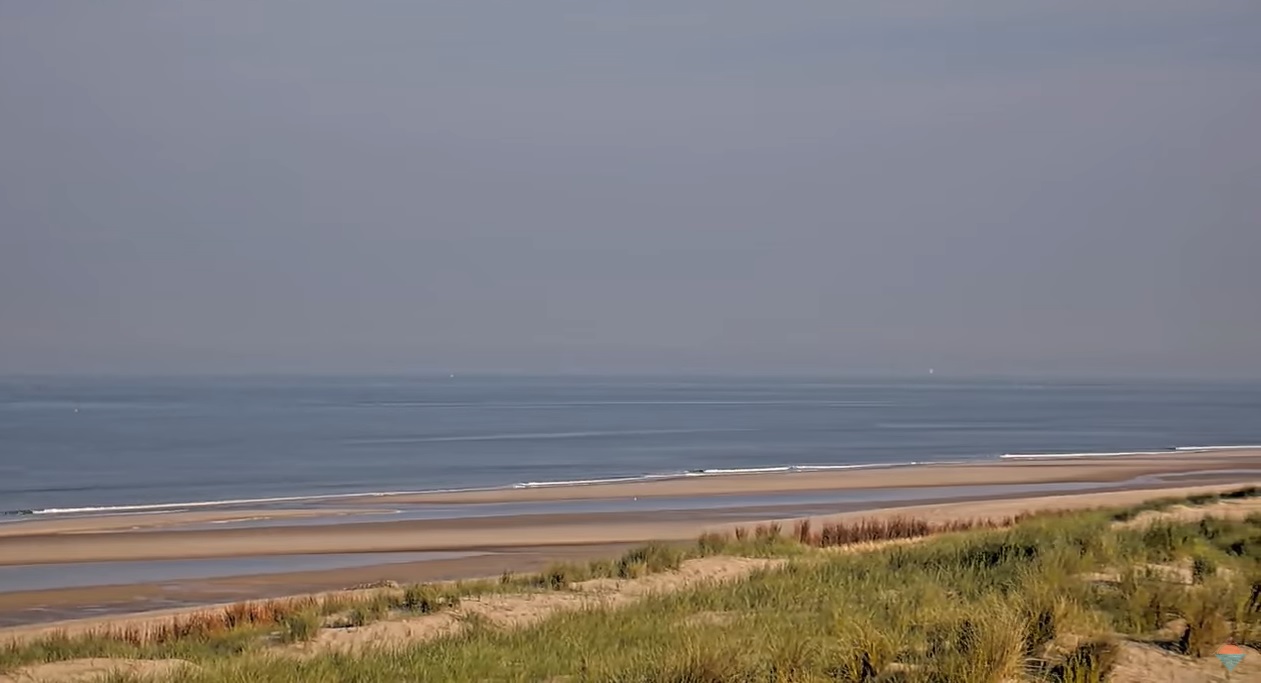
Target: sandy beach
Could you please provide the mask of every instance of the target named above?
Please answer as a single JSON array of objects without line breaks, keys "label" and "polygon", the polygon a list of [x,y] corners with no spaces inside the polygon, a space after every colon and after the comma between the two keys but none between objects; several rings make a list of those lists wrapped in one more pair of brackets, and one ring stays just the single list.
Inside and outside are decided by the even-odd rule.
[{"label": "sandy beach", "polygon": [[[1154,497],[1261,484],[1261,451],[1243,450],[1163,455],[997,462],[830,472],[757,474],[540,489],[524,489],[396,497],[387,504],[402,510],[436,504],[455,505],[626,497],[706,497],[714,499],[712,508],[687,510],[649,509],[638,512],[520,514],[427,520],[357,521],[363,511],[340,499],[337,507],[318,510],[214,510],[27,521],[0,526],[0,567],[95,562],[139,562],[284,555],[365,554],[361,566],[323,571],[282,571],[261,575],[216,574],[202,579],[30,591],[0,586],[0,617],[4,622],[41,621],[74,613],[76,606],[90,605],[103,611],[263,597],[338,588],[379,579],[410,581],[493,575],[505,570],[530,572],[554,558],[604,557],[643,540],[688,540],[705,531],[757,520],[807,517],[830,520],[908,514],[938,520],[968,517],[1003,517],[1029,510],[1125,505]],[[804,505],[742,506],[735,502],[750,494],[919,489],[915,499]],[[470,556],[421,562],[383,563],[372,557],[424,551],[465,551]],[[1013,492],[1012,486],[1064,482],[1094,486],[1088,491],[1035,495]],[[214,521],[255,520],[254,527],[208,528]],[[961,498],[956,487],[967,485],[969,493]],[[732,496],[733,505],[724,508],[723,496]]]},{"label": "sandy beach", "polygon": [[[370,510],[353,508],[345,498],[327,510],[208,510],[136,515],[41,519],[0,525],[0,565],[150,560],[321,553],[370,553],[515,548],[553,545],[577,545],[689,538],[725,521],[810,516],[830,512],[844,513],[955,498],[1030,498],[1031,493],[1006,491],[1004,487],[1058,483],[1089,485],[1096,489],[1154,489],[1201,484],[1233,484],[1261,476],[1261,450],[1238,450],[1146,456],[1006,461],[844,471],[736,475],[534,489],[517,489],[372,498],[371,503],[403,511],[435,504],[452,506],[578,500],[674,497],[710,500],[707,509],[676,509],[649,506],[637,511],[581,513],[550,512],[463,517],[429,520],[355,521]],[[879,503],[838,500],[797,510],[789,496],[779,505],[751,506],[736,495],[865,491],[914,489],[915,496],[896,494]],[[211,523],[253,520],[253,525],[217,528]],[[294,518],[306,521],[300,525],[281,524]]]}]

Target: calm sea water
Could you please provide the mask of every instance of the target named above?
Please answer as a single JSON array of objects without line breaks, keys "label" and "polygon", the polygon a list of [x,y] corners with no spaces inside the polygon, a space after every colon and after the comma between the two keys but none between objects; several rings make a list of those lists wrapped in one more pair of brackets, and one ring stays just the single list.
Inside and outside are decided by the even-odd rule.
[{"label": "calm sea water", "polygon": [[1187,446],[1261,444],[1261,383],[1090,383],[923,380],[919,381],[723,379],[438,378],[68,379],[0,379],[0,512],[368,492],[482,487],[789,465],[843,465],[997,458],[1002,453],[1129,451]]}]

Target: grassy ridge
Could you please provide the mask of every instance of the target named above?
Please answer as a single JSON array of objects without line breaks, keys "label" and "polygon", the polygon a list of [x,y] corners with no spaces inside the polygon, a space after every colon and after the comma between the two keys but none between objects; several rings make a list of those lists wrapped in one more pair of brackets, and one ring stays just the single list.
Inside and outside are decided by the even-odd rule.
[{"label": "grassy ridge", "polygon": [[[700,588],[650,598],[620,610],[600,609],[558,615],[530,628],[503,632],[473,621],[461,635],[398,650],[352,656],[328,654],[297,660],[260,651],[259,632],[276,629],[259,625],[239,626],[210,635],[143,644],[108,639],[66,645],[64,651],[33,652],[34,643],[0,653],[0,664],[98,654],[188,658],[203,668],[186,680],[213,683],[229,681],[572,680],[603,681],[902,681],[906,683],[994,683],[1023,680],[1087,683],[1105,680],[1120,639],[1162,640],[1167,648],[1202,657],[1230,636],[1239,644],[1261,645],[1261,518],[1117,526],[1142,509],[1033,517],[1003,531],[975,523],[941,527],[903,520],[849,526],[845,531],[797,527],[786,534],[768,524],[730,536],[705,536],[693,547],[647,546],[613,562],[556,566],[540,575],[469,584],[467,590],[563,589],[574,581],[603,576],[628,578],[677,566],[687,556],[720,553],[785,554],[792,558],[785,569],[761,572],[738,584]],[[813,549],[843,538],[849,542],[922,536],[939,531],[962,531],[921,543],[850,554],[823,553]],[[450,607],[461,591],[417,586],[403,591],[396,608],[422,612]],[[280,632],[300,640],[319,624],[299,623]],[[1171,620],[1182,620],[1174,631],[1159,632]],[[1255,496],[1256,490],[1218,498]]]},{"label": "grassy ridge", "polygon": [[[706,588],[653,598],[623,610],[599,610],[558,616],[530,629],[502,633],[479,626],[460,637],[387,654],[320,657],[294,665],[257,657],[219,663],[192,680],[387,681],[404,674],[420,680],[547,680],[565,676],[592,681],[841,681],[903,680],[930,683],[996,683],[1007,680],[1081,681],[1104,680],[1119,637],[1145,638],[1168,620],[1184,618],[1190,626],[1168,644],[1197,657],[1232,634],[1241,644],[1258,644],[1260,613],[1256,597],[1261,586],[1253,579],[1261,557],[1237,550],[1261,539],[1261,520],[1210,523],[1207,535],[1200,524],[1164,525],[1148,530],[1114,530],[1108,515],[1094,514],[1025,524],[1009,532],[987,532],[867,553],[820,558],[800,557],[783,570],[763,573],[736,585]],[[1174,584],[1158,572],[1126,570],[1118,581],[1089,580],[1086,573],[1191,557],[1195,553],[1212,553],[1222,570],[1194,585]]]}]

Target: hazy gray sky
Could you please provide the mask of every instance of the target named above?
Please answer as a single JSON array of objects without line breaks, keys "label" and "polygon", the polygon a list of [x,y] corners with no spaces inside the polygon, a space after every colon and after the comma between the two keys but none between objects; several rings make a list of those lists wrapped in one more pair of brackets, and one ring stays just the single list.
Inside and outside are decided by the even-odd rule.
[{"label": "hazy gray sky", "polygon": [[1261,375],[1261,4],[1253,0],[1086,0],[910,2],[617,2],[51,1],[0,0],[0,372],[500,371],[891,371]]}]

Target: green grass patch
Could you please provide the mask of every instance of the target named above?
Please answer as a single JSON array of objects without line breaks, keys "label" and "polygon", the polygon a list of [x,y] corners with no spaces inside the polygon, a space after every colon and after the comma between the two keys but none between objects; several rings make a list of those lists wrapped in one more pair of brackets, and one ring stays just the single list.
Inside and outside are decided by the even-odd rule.
[{"label": "green grass patch", "polygon": [[314,639],[322,627],[323,620],[322,615],[314,611],[308,611],[288,615],[281,620],[281,628],[280,637],[283,642],[306,642]]}]

